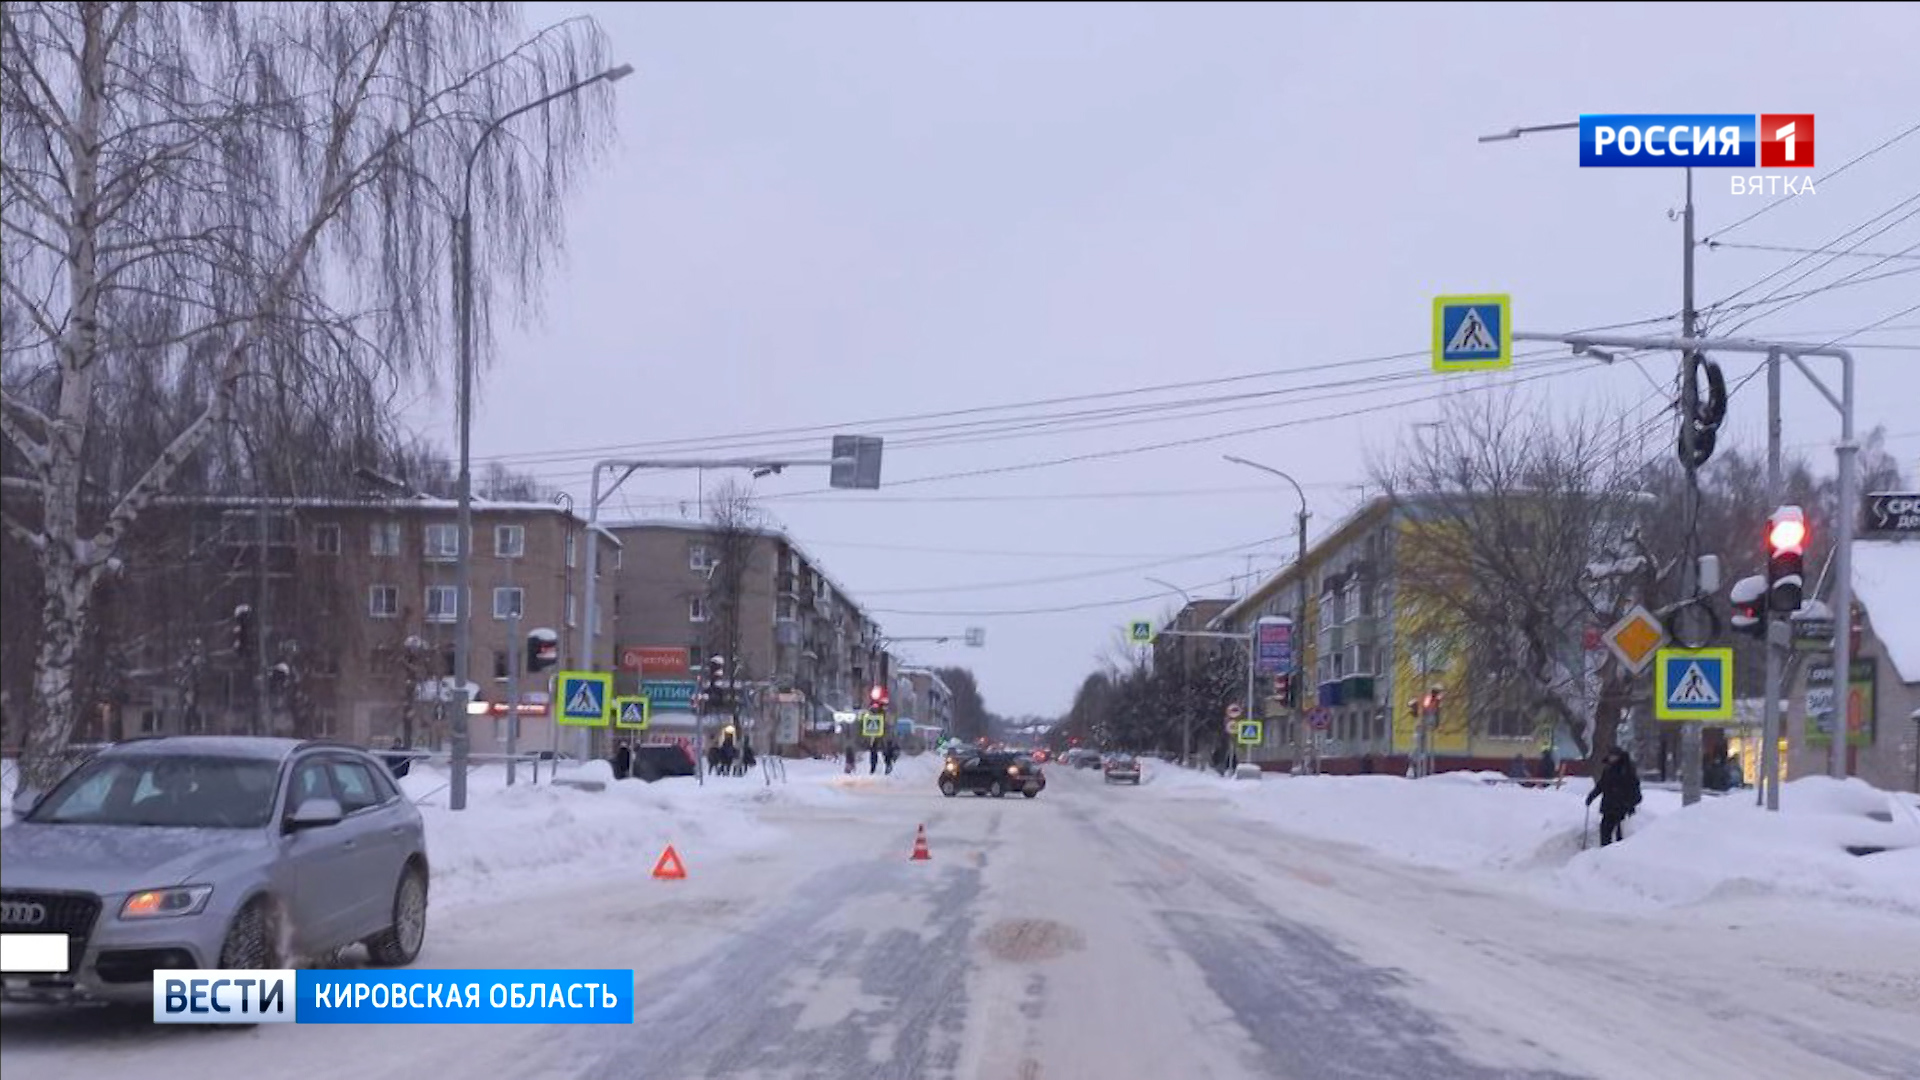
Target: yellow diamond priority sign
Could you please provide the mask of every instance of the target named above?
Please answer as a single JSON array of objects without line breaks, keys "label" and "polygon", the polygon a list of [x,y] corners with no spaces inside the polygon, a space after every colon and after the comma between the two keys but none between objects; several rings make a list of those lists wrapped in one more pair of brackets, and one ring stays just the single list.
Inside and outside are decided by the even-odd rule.
[{"label": "yellow diamond priority sign", "polygon": [[1667,631],[1659,619],[1642,606],[1637,606],[1603,635],[1604,642],[1614,657],[1635,674],[1643,673],[1658,651],[1668,640]]}]

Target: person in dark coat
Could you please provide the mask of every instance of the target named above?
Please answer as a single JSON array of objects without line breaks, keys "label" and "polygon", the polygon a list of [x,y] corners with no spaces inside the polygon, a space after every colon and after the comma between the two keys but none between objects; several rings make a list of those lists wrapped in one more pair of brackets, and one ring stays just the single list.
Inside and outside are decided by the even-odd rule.
[{"label": "person in dark coat", "polygon": [[1622,748],[1614,747],[1605,757],[1603,766],[1585,802],[1590,806],[1597,797],[1601,805],[1601,845],[1605,846],[1623,837],[1622,827],[1626,817],[1635,812],[1642,799],[1640,780],[1631,759]]},{"label": "person in dark coat", "polygon": [[731,774],[734,770],[734,766],[737,755],[737,750],[732,735],[727,735],[723,739],[720,749],[720,761],[722,774]]},{"label": "person in dark coat", "polygon": [[849,775],[853,774],[855,770],[857,758],[855,746],[850,741],[844,751],[845,773]]},{"label": "person in dark coat", "polygon": [[878,739],[869,741],[869,769],[870,775],[876,774],[879,768],[880,752],[879,740]]},{"label": "person in dark coat", "polygon": [[900,754],[900,748],[896,741],[890,740],[886,744],[884,750],[884,758],[886,766],[886,771],[889,775],[893,772],[894,766]]},{"label": "person in dark coat", "polygon": [[622,741],[614,752],[612,760],[612,767],[614,778],[619,781],[628,778],[632,766],[633,752],[629,743]]},{"label": "person in dark coat", "polygon": [[752,747],[750,739],[743,741],[741,762],[743,774],[752,771],[756,763],[756,756]]},{"label": "person in dark coat", "polygon": [[1557,765],[1552,747],[1548,746],[1542,752],[1540,759],[1540,778],[1544,780],[1551,780],[1555,778]]}]

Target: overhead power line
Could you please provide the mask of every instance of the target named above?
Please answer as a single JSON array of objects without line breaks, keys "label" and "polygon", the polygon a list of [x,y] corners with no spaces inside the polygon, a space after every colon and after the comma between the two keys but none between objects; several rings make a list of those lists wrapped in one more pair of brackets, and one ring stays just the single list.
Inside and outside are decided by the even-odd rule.
[{"label": "overhead power line", "polygon": [[[1817,250],[1833,250],[1858,233],[1894,215],[1914,203],[1920,201],[1920,192],[1916,192],[1863,222],[1852,227],[1819,246]],[[1722,298],[1705,306],[1705,310],[1723,310],[1729,302],[1752,291],[1811,260],[1814,255],[1801,255]],[[1856,249],[1914,215],[1912,211],[1850,245],[1852,249]],[[1826,263],[1789,281],[1788,285],[1796,283],[1840,256],[1829,256]],[[1765,303],[1771,296],[1755,303]]]},{"label": "overhead power line", "polygon": [[[1011,609],[935,610],[918,610],[873,608],[868,610],[877,615],[924,617],[968,618],[1016,617],[1070,613],[1146,603],[1182,596],[1180,590],[1161,590],[1161,591],[1114,599],[1062,605]],[[1243,579],[1243,574],[1191,586],[1184,592],[1195,593],[1214,588],[1231,586]]]},{"label": "overhead power line", "polygon": [[[671,455],[771,447],[810,449],[811,443],[796,442],[793,437],[859,430],[866,434],[894,436],[1056,420],[1106,418],[1104,409],[1021,416],[999,416],[948,425],[925,423],[1074,404],[1221,386],[1306,374],[1315,374],[1427,357],[1430,350],[1423,350],[1322,361],[1264,371],[1130,388],[825,424],[804,425],[725,434],[497,455],[476,458],[477,462],[532,466],[599,459],[615,453]],[[1159,402],[1120,407],[1119,412],[1198,406],[1233,399],[1225,396],[1177,403]],[[1652,325],[1676,319],[1676,313],[1581,328],[1586,332]],[[1268,396],[1302,392],[1316,387],[1296,387],[1254,392]],[[1397,379],[1407,377],[1406,373],[1392,373],[1378,378]]]},{"label": "overhead power line", "polygon": [[1026,579],[958,585],[909,587],[889,589],[861,589],[861,597],[939,594],[1043,586],[1137,572],[1182,563],[1237,554],[1292,538],[1295,534],[1287,533],[1251,542],[1194,554],[1164,558],[1116,567]]},{"label": "overhead power line", "polygon": [[[1920,131],[1920,122],[1898,132],[1884,141],[1822,176],[1814,178],[1813,183],[1817,185],[1832,179],[1879,154],[1885,150]],[[1708,241],[1733,231],[1756,219],[1783,204],[1795,196],[1784,196],[1763,206],[1757,210],[1708,236]]]},{"label": "overhead power line", "polygon": [[1850,250],[1837,250],[1825,248],[1808,248],[1769,244],[1753,244],[1713,241],[1701,241],[1702,245],[1714,250],[1725,249],[1734,249],[1810,255],[1831,255],[1861,258],[1881,258],[1887,260],[1899,260],[1920,261],[1920,256],[1904,254],[1888,254],[1873,252],[1861,252]]},{"label": "overhead power line", "polygon": [[[1003,466],[908,478],[888,482],[888,488],[1010,474],[1210,443],[1251,434],[1259,434],[1356,417],[1443,399],[1461,394],[1508,388],[1590,369],[1589,362],[1569,357],[1564,360],[1544,360],[1530,366],[1555,368],[1519,378],[1347,410],[1253,426],[1212,432],[1184,438],[1085,453]],[[830,492],[831,488],[763,496],[763,501],[781,501]],[[1567,366],[1576,363],[1581,366],[1571,372]]]}]

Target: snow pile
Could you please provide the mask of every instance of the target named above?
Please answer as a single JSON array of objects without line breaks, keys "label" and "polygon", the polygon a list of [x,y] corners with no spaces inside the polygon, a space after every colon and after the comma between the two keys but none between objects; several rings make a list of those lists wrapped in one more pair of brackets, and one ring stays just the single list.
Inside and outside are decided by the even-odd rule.
[{"label": "snow pile", "polygon": [[[1558,864],[1578,851],[1588,816],[1584,800],[1589,784],[1578,780],[1556,788],[1531,788],[1508,783],[1491,783],[1499,774],[1446,773],[1416,782],[1390,775],[1269,777],[1271,782],[1253,785],[1203,778],[1233,795],[1255,816],[1315,837],[1363,846],[1417,865],[1460,870],[1516,869]],[[1638,821],[1645,821],[1679,805],[1674,793],[1647,791]]]},{"label": "snow pile", "polygon": [[[748,777],[711,778],[704,787],[692,778],[676,778],[651,784],[635,780],[613,782],[609,765],[597,760],[560,773],[561,784],[550,783],[544,771],[539,785],[528,783],[524,770],[519,784],[506,788],[503,768],[480,768],[470,775],[467,809],[456,813],[446,808],[445,771],[417,766],[400,783],[424,816],[437,902],[458,903],[553,885],[558,881],[648,873],[669,842],[687,856],[735,852],[774,842],[779,833],[755,818],[768,789],[758,773]],[[567,781],[605,784],[600,792],[569,785]]]},{"label": "snow pile", "polygon": [[[1613,896],[1663,906],[1763,894],[1827,898],[1920,915],[1920,817],[1912,808],[1913,796],[1884,793],[1855,778],[1840,782],[1826,777],[1808,777],[1785,785],[1777,815],[1756,807],[1750,794],[1706,801],[1682,813],[1668,814],[1642,824],[1642,815],[1629,819],[1628,842],[1582,853],[1557,873],[1558,883],[1572,892],[1591,897]],[[1887,849],[1876,854],[1854,855],[1848,849]]]},{"label": "snow pile", "polygon": [[[1584,805],[1590,782],[1572,779],[1560,788],[1529,788],[1498,781],[1498,774],[1447,773],[1416,782],[1393,776],[1273,777],[1262,785],[1237,784],[1204,773],[1174,772],[1155,778],[1179,795],[1206,789],[1239,805],[1246,813],[1298,834],[1361,846],[1412,864],[1450,870],[1508,875],[1569,901],[1606,907],[1672,906],[1759,895],[1818,898],[1920,915],[1920,805],[1913,796],[1880,791],[1861,781],[1809,777],[1785,785],[1777,815],[1756,806],[1751,788],[1682,808],[1678,791],[1645,788],[1641,807],[1625,824],[1626,841],[1603,849],[1597,845],[1598,813]],[[1848,850],[1885,849],[1860,856]]]}]

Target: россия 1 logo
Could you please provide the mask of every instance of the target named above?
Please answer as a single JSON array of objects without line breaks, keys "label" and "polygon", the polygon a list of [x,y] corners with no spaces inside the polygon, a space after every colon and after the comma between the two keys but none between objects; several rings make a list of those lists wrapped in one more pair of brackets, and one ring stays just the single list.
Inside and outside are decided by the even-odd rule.
[{"label": "\u0440\u043e\u0441\u0441\u0438\u044f 1 logo", "polygon": [[[1815,165],[1815,119],[1813,114],[1586,114],[1580,120],[1580,166],[1585,167],[1674,167],[1812,169]],[[1732,177],[1732,194],[1816,194],[1810,175],[1762,174]]]}]

